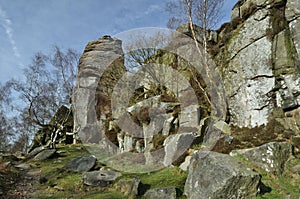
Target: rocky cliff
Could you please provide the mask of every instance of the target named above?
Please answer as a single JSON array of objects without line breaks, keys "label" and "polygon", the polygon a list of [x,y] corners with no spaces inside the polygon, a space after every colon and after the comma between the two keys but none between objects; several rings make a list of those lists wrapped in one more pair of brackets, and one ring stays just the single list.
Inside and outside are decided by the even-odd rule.
[{"label": "rocky cliff", "polygon": [[[290,135],[296,135],[299,130],[300,78],[300,40],[298,32],[300,11],[299,4],[292,0],[274,0],[270,1],[256,0],[240,0],[233,9],[231,22],[224,24],[218,31],[209,31],[209,53],[212,60],[208,58],[208,69],[203,63],[203,54],[196,60],[194,54],[197,50],[192,42],[181,34],[173,36],[171,43],[148,58],[148,68],[145,67],[139,75],[132,75],[124,79],[126,72],[121,40],[105,36],[88,44],[80,60],[77,84],[74,95],[74,128],[83,142],[92,143],[98,143],[112,154],[121,152],[148,153],[147,157],[140,157],[146,162],[153,161],[154,150],[163,150],[156,156],[165,159],[159,163],[165,164],[167,159],[174,156],[172,160],[168,160],[169,164],[176,162],[175,153],[169,154],[168,141],[182,139],[178,137],[169,139],[173,134],[192,133],[196,135],[185,147],[184,153],[195,140],[213,143],[215,151],[228,152],[234,149],[260,145],[270,141],[291,139]],[[178,30],[186,35],[190,35],[188,26],[182,26]],[[131,89],[120,85],[131,85]],[[163,69],[162,65],[171,66]],[[216,144],[216,140],[224,140]],[[254,138],[255,142],[250,141]]]},{"label": "rocky cliff", "polygon": [[227,99],[229,107],[230,123],[242,127],[253,127],[267,124],[272,112],[278,107],[286,111],[297,109],[300,103],[300,77],[299,73],[300,69],[299,58],[300,52],[299,48],[300,42],[299,32],[300,20],[300,4],[295,0],[272,0],[268,1],[262,0],[240,0],[233,9],[231,16],[231,22],[223,25],[218,31],[218,42],[211,45],[214,51],[214,59],[220,68],[223,77]]},{"label": "rocky cliff", "polygon": [[[61,108],[50,122],[60,124],[63,135],[57,134],[54,140],[61,141],[67,140],[74,122],[74,133],[81,144],[68,146],[58,144],[56,149],[48,149],[43,146],[35,148],[25,157],[18,158],[10,155],[0,153],[0,180],[11,166],[25,172],[24,179],[17,183],[15,192],[23,191],[23,186],[33,180],[41,190],[37,198],[58,197],[131,198],[183,198],[183,194],[190,198],[255,198],[259,194],[264,198],[298,198],[300,179],[300,13],[299,0],[239,0],[233,9],[231,22],[223,25],[218,31],[209,30],[208,47],[209,53],[199,52],[195,44],[201,45],[201,29],[196,26],[198,43],[191,39],[191,32],[188,25],[180,26],[167,44],[149,55],[149,48],[140,48],[129,52],[123,48],[121,40],[106,35],[89,43],[80,59],[76,86],[73,97],[73,109]],[[36,134],[34,147],[45,144],[51,137],[47,132],[54,129],[42,129]],[[141,62],[144,57],[143,66],[130,72],[126,60],[127,55],[136,55],[136,63]],[[8,193],[12,186],[0,181],[0,197]]]}]

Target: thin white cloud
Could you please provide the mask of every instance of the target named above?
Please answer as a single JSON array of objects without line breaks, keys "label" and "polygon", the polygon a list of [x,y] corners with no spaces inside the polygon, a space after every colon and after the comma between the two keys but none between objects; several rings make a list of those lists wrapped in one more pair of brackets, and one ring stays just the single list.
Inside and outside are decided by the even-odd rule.
[{"label": "thin white cloud", "polygon": [[12,22],[7,16],[6,12],[0,7],[0,20],[1,24],[3,27],[8,37],[10,44],[11,44],[14,55],[16,58],[20,59],[21,56],[18,49],[15,41],[13,37],[13,31],[14,33],[12,26],[13,26]]},{"label": "thin white cloud", "polygon": [[162,5],[154,4],[152,6],[151,4],[145,12],[146,15],[152,14],[152,13],[160,11],[163,11],[162,7],[160,6]]}]

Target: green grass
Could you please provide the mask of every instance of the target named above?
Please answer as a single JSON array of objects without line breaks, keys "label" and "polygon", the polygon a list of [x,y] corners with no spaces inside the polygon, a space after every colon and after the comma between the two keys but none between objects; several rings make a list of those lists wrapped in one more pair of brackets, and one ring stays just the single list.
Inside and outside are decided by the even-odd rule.
[{"label": "green grass", "polygon": [[300,160],[299,157],[297,157],[288,161],[285,166],[285,170],[284,173],[280,176],[275,176],[272,174],[265,171],[251,163],[246,160],[244,156],[240,155],[236,156],[234,156],[238,159],[251,168],[252,168],[261,174],[263,184],[268,187],[271,188],[271,191],[263,194],[259,194],[256,198],[263,199],[280,199],[285,198],[289,195],[291,199],[298,199],[299,197],[299,192],[298,194],[300,182],[300,175],[292,172],[291,169],[293,166],[298,165],[300,164]]},{"label": "green grass", "polygon": [[[129,198],[124,196],[112,185],[103,188],[99,187],[92,187],[83,185],[82,178],[82,174],[66,171],[63,167],[67,162],[77,157],[88,154],[88,152],[79,146],[59,146],[58,151],[63,151],[62,156],[42,162],[31,162],[41,167],[42,175],[48,177],[48,181],[36,188],[41,191],[39,191],[36,197],[41,199],[46,198],[56,199],[65,198],[81,198],[118,199]],[[298,187],[300,184],[300,175],[290,171],[292,167],[300,164],[300,158],[298,157],[289,161],[286,165],[286,169],[282,176],[277,177],[272,174],[268,173],[247,161],[243,156],[240,155],[236,157],[248,166],[256,170],[262,177],[262,181],[266,186],[271,188],[271,192],[258,195],[258,199],[279,199],[284,198],[289,195],[291,199],[298,198]],[[137,177],[140,178],[144,189],[151,189],[174,186],[178,189],[181,194],[179,198],[185,198],[182,194],[184,190],[184,186],[187,176],[187,172],[182,171],[177,167],[171,167],[169,168],[165,168],[155,172],[143,173],[123,173],[123,176],[118,179],[127,180]],[[144,197],[140,196],[136,198],[142,199]]]},{"label": "green grass", "polygon": [[[183,171],[182,171],[177,167],[174,167],[170,168],[166,168],[164,169],[153,173],[145,174],[140,175],[141,180],[143,184],[147,184],[150,185],[151,188],[157,188],[171,186],[175,186],[182,189],[183,190],[184,185],[187,175],[187,173]],[[177,186],[180,185],[180,187]]]},{"label": "green grass", "polygon": [[[111,185],[103,188],[99,187],[92,187],[83,185],[82,178],[82,174],[72,172],[68,171],[63,168],[65,164],[74,158],[89,154],[86,150],[79,145],[74,145],[72,146],[58,146],[58,151],[61,152],[59,157],[58,157],[41,162],[37,162],[31,161],[31,163],[41,168],[41,176],[46,178],[47,182],[39,185],[36,189],[39,190],[36,197],[41,199],[46,198],[52,199],[69,198],[79,198],[120,199],[128,198],[123,195]],[[139,177],[143,185],[149,189],[166,187],[171,186],[175,186],[181,192],[183,192],[185,181],[188,173],[182,171],[177,167],[173,167],[171,168],[166,168],[155,172],[147,173],[123,173],[123,176],[119,179],[131,179],[135,177]],[[185,198],[182,195],[181,198]]]},{"label": "green grass", "polygon": [[290,171],[291,167],[297,164],[300,164],[300,160],[297,158],[298,159],[291,160],[286,164],[285,173],[284,171],[283,175],[277,178],[270,175],[264,174],[262,177],[262,181],[268,186],[272,189],[270,193],[265,193],[264,195],[260,195],[258,198],[270,199],[277,198],[284,198],[288,196],[289,195],[291,199],[297,198],[298,199],[299,197],[299,193],[298,193],[300,182],[300,178],[299,174],[296,174]]}]

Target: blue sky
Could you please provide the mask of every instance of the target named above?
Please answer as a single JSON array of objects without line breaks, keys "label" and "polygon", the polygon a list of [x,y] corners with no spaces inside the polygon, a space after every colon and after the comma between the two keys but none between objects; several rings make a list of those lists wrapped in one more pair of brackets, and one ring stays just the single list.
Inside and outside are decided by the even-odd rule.
[{"label": "blue sky", "polygon": [[[22,69],[30,63],[33,56],[36,52],[40,52],[49,53],[55,44],[64,49],[71,48],[75,49],[81,53],[88,42],[96,39],[104,35],[114,35],[121,32],[135,28],[152,27],[165,27],[168,20],[168,15],[164,10],[165,3],[171,0],[0,0],[0,82],[4,82],[13,77],[17,79],[21,77]],[[226,0],[224,8],[224,17],[223,21],[229,21],[231,9],[237,0]]]}]

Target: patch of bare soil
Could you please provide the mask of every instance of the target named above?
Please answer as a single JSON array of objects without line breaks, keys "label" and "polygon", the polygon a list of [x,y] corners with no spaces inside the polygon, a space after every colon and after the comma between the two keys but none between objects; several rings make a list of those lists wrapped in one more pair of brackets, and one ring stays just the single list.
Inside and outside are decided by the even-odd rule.
[{"label": "patch of bare soil", "polygon": [[1,180],[0,185],[0,199],[34,199],[35,197],[35,193],[37,190],[37,186],[39,183],[41,170],[37,168],[20,170],[18,172],[18,169],[7,168],[1,171],[0,169],[0,176]]}]

